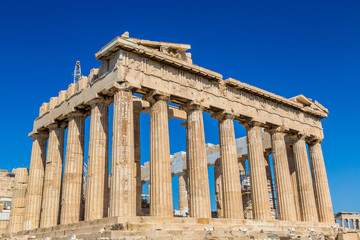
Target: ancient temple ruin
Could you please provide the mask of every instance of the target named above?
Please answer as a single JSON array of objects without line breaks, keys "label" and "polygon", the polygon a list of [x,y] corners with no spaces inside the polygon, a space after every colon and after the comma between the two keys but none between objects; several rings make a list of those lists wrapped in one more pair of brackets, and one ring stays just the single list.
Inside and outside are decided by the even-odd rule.
[{"label": "ancient temple ruin", "polygon": [[[288,99],[231,78],[224,80],[220,74],[193,64],[189,51],[190,45],[135,39],[126,33],[105,45],[95,56],[102,64],[99,69],[93,69],[88,77],[83,77],[40,107],[40,113],[34,122],[33,130],[29,135],[33,140],[27,192],[22,231],[12,235],[25,235],[41,238],[50,237],[62,239],[90,234],[94,239],[102,237],[115,238],[137,233],[156,238],[160,236],[173,236],[186,239],[199,239],[211,235],[220,238],[235,237],[276,238],[316,237],[336,238],[338,226],[335,222],[321,145],[323,137],[322,119],[328,117],[328,110],[319,103],[301,95]],[[185,120],[187,150],[170,158],[168,121],[171,117]],[[209,113],[218,121],[220,144],[214,152],[209,153],[205,142],[203,112]],[[150,114],[150,160],[145,166],[141,166],[140,143],[140,122],[139,117],[141,113]],[[217,218],[212,218],[210,202],[208,164],[216,166],[216,179],[222,178],[218,188],[218,203],[222,205]],[[180,217],[174,216],[171,176],[178,173],[179,179]],[[142,185],[147,180],[150,186],[150,206],[149,216],[143,216],[142,205]],[[236,142],[233,124],[240,124],[246,128],[246,137]],[[84,144],[89,144],[86,184],[83,189],[84,169]],[[243,192],[240,175],[247,170],[251,188]],[[112,139],[109,139],[108,107],[113,103]],[[272,154],[274,185],[269,195],[270,154]],[[251,215],[246,215],[243,202],[245,194],[251,201]],[[85,129],[85,119],[91,117],[90,129]],[[89,142],[84,142],[84,131],[89,131]],[[111,166],[109,166],[109,144],[111,140]],[[67,127],[67,140],[63,133]],[[245,170],[245,160],[249,168]]]}]

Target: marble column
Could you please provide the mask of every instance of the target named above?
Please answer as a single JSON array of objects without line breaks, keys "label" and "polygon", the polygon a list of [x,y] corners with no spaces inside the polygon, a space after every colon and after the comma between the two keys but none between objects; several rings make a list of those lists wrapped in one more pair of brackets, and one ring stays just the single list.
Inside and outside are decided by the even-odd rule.
[{"label": "marble column", "polygon": [[64,170],[61,209],[60,224],[66,224],[73,223],[81,221],[81,214],[83,187],[84,158],[84,132],[85,122],[84,115],[80,112],[73,112],[68,115],[69,122],[68,126],[66,150]]},{"label": "marble column", "polygon": [[88,159],[87,180],[85,206],[85,221],[89,220],[100,219],[108,216],[108,103],[103,99],[95,99],[90,102],[91,108],[91,115]]},{"label": "marble column", "polygon": [[216,160],[214,166],[214,173],[215,193],[215,199],[216,205],[217,215],[219,218],[223,218],[224,216],[224,211],[223,213],[224,208],[223,195],[223,181],[221,164],[221,160],[220,158]]},{"label": "marble column", "polygon": [[64,132],[65,128],[61,125],[55,123],[48,126],[49,130],[49,143],[47,153],[47,158],[45,172],[43,195],[41,216],[40,227],[44,228],[58,225],[59,220],[60,204],[61,191],[62,175],[63,158],[64,142]]},{"label": "marble column", "polygon": [[265,151],[264,155],[265,161],[265,167],[266,171],[267,181],[270,187],[269,192],[271,196],[269,196],[271,201],[270,202],[271,213],[272,215],[274,214],[276,219],[276,210],[275,195],[272,172],[271,171],[270,160],[270,156],[271,152],[269,151]]},{"label": "marble column", "polygon": [[327,222],[332,223],[335,221],[334,218],[332,203],[330,193],[328,181],[325,166],[321,145],[321,140],[316,140],[310,143],[309,146],[310,160],[312,175],[313,183],[315,198],[316,203],[318,212],[319,220],[321,222]]},{"label": "marble column", "polygon": [[223,205],[223,214],[224,218],[244,219],[241,186],[239,175],[237,152],[235,136],[233,120],[235,116],[228,114],[221,114],[221,116],[215,117],[218,119],[219,129],[220,147],[221,169],[222,173]]},{"label": "marble column", "polygon": [[188,212],[188,202],[187,183],[187,174],[186,172],[182,172],[178,174],[178,181],[179,199],[179,206],[180,214],[185,217]]},{"label": "marble column", "polygon": [[211,218],[211,212],[210,197],[208,173],[207,159],[203,119],[202,108],[198,105],[186,106],[187,116],[187,134],[186,132],[187,140],[187,159],[189,199],[189,203],[190,217],[205,218]]},{"label": "marble column", "polygon": [[41,206],[42,200],[43,187],[45,168],[46,157],[47,135],[39,134],[32,135],[33,140],[31,158],[29,173],[29,177],[25,209],[24,218],[23,230],[29,230],[34,229],[39,227],[40,221]]},{"label": "marble column", "polygon": [[252,202],[253,218],[257,220],[267,220],[271,219],[270,203],[269,198],[264,156],[260,128],[260,124],[256,122],[249,122],[245,124],[247,132],[248,151],[249,159],[250,178],[251,190],[251,196]]},{"label": "marble column", "polygon": [[168,96],[158,95],[152,95],[147,97],[147,99],[150,103],[151,107],[150,112],[150,189],[151,187],[150,215],[152,216],[173,217],[172,185],[171,173],[170,152],[167,105]]},{"label": "marble column", "polygon": [[9,232],[11,233],[15,233],[21,231],[23,228],[24,213],[25,209],[26,199],[26,194],[28,183],[28,169],[26,168],[18,168],[13,171],[14,174],[15,172],[15,182],[13,191],[12,196],[10,219],[8,227]]},{"label": "marble column", "polygon": [[271,131],[272,148],[273,166],[274,171],[275,183],[277,197],[278,219],[280,220],[295,221],[297,220],[296,211],[293,194],[293,189],[291,181],[289,167],[285,142],[285,134],[281,128],[278,128]]},{"label": "marble column", "polygon": [[141,140],[140,135],[140,111],[134,111],[134,151],[136,174],[136,215],[141,216],[142,214],[142,185],[143,185],[141,181],[141,149],[140,145]]},{"label": "marble column", "polygon": [[295,161],[297,174],[297,179],[299,191],[300,208],[301,212],[302,220],[308,222],[318,222],[318,217],[313,188],[311,175],[306,146],[305,139],[305,135],[299,135],[294,138],[294,142],[293,147]]},{"label": "marble column", "polygon": [[302,220],[301,216],[300,205],[299,194],[296,167],[294,156],[294,154],[292,146],[288,145],[286,145],[287,156],[291,181],[292,186],[293,196],[295,207],[296,217],[297,221],[301,221]]},{"label": "marble column", "polygon": [[136,189],[136,178],[134,154],[134,128],[132,91],[128,89],[118,89],[114,96],[113,132],[112,141],[111,177],[110,200],[110,217],[115,216],[136,216],[136,203],[135,199]]}]

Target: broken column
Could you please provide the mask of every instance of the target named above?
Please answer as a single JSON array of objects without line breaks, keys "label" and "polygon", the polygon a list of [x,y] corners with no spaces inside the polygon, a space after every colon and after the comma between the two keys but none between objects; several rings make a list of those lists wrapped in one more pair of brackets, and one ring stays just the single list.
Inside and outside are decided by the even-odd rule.
[{"label": "broken column", "polygon": [[26,195],[28,183],[28,169],[26,168],[18,168],[13,171],[14,174],[15,172],[15,183],[12,196],[11,210],[10,217],[10,221],[8,227],[10,233],[15,233],[22,230],[23,228],[23,224],[25,208],[26,200]]},{"label": "broken column", "polygon": [[224,210],[223,195],[223,187],[222,178],[223,180],[222,173],[221,164],[221,160],[220,158],[216,160],[214,166],[214,173],[215,193],[215,199],[216,205],[217,215],[219,218],[223,218],[224,217],[223,208]]},{"label": "broken column", "polygon": [[178,181],[179,199],[179,205],[180,215],[185,216],[187,215],[188,211],[188,202],[187,183],[187,173],[184,171],[178,174]]}]

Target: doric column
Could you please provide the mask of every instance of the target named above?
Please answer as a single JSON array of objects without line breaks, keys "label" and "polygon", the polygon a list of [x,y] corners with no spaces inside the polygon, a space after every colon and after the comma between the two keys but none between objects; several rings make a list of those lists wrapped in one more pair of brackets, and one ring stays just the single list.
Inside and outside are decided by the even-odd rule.
[{"label": "doric column", "polygon": [[296,217],[297,221],[301,221],[302,220],[301,216],[300,205],[298,186],[297,177],[296,166],[295,162],[293,149],[292,146],[288,145],[286,145],[287,156],[289,168],[290,175],[291,181],[292,186],[293,196],[295,207]]},{"label": "doric column", "polygon": [[161,95],[152,93],[145,97],[147,101],[149,101],[151,106],[150,115],[150,186],[151,190],[150,213],[151,216],[159,216],[168,217],[173,216],[172,187],[171,173],[170,152],[169,138],[168,119],[167,104],[168,96]]},{"label": "doric column", "polygon": [[211,218],[211,211],[210,198],[208,174],[207,157],[206,153],[205,138],[203,120],[202,107],[198,105],[191,105],[184,108],[187,112],[187,134],[186,132],[187,140],[187,163],[188,175],[189,203],[190,217],[205,218]]},{"label": "doric column", "polygon": [[222,174],[223,204],[223,218],[229,218],[242,219],[244,218],[242,198],[241,190],[241,186],[239,174],[237,152],[235,136],[233,120],[235,116],[228,114],[221,114],[215,117],[218,121],[219,127],[220,149],[221,167]]},{"label": "doric column", "polygon": [[178,181],[179,199],[179,206],[180,214],[185,217],[188,212],[188,202],[187,183],[187,174],[186,172],[182,172],[178,174]]},{"label": "doric column", "polygon": [[141,149],[140,144],[141,140],[140,135],[140,111],[134,111],[134,151],[136,174],[136,215],[140,216],[141,214],[142,216],[142,185],[143,185],[141,181]]},{"label": "doric column", "polygon": [[114,96],[113,132],[112,141],[111,177],[110,200],[110,216],[136,216],[136,203],[135,199],[136,189],[136,178],[134,155],[134,128],[132,91],[128,89],[118,89]]},{"label": "doric column", "polygon": [[265,167],[267,179],[268,184],[270,188],[269,191],[269,197],[271,201],[270,200],[271,215],[275,214],[275,219],[276,217],[276,210],[274,185],[273,182],[273,178],[271,170],[270,161],[270,157],[271,151],[266,150],[264,154],[265,162]]},{"label": "doric column", "polygon": [[294,138],[294,142],[293,147],[295,161],[297,174],[297,179],[299,191],[300,208],[301,212],[302,220],[308,222],[318,222],[317,210],[315,201],[313,188],[311,175],[306,146],[305,139],[305,135],[299,135]]},{"label": "doric column", "polygon": [[33,140],[31,158],[29,174],[29,180],[27,192],[25,211],[24,215],[24,219],[23,230],[29,230],[34,229],[39,227],[40,222],[40,218],[42,198],[44,177],[45,169],[47,140],[48,136],[40,134],[36,134],[32,136]]},{"label": "doric column", "polygon": [[62,174],[63,159],[64,141],[64,126],[55,123],[48,126],[49,130],[49,143],[47,151],[47,158],[45,171],[44,186],[43,195],[41,216],[40,227],[44,228],[57,225],[59,220],[61,190]]},{"label": "doric column", "polygon": [[253,215],[254,219],[259,220],[266,220],[271,219],[270,205],[268,189],[267,181],[263,148],[261,135],[260,128],[260,124],[256,122],[249,122],[245,124],[247,132],[248,151],[249,159],[250,178],[251,190],[251,194]]},{"label": "doric column", "polygon": [[23,228],[23,224],[25,208],[26,200],[26,194],[28,183],[28,172],[27,168],[18,168],[13,171],[14,174],[15,172],[15,183],[12,195],[11,212],[10,217],[10,221],[8,227],[10,233],[15,233],[22,230]]},{"label": "doric column", "polygon": [[273,167],[274,171],[275,183],[277,198],[278,218],[279,220],[296,221],[297,219],[292,186],[290,175],[289,167],[285,142],[285,134],[282,128],[276,128],[271,131],[272,147]]},{"label": "doric column", "polygon": [[84,132],[85,122],[84,115],[80,112],[75,112],[68,115],[69,122],[68,126],[66,150],[63,183],[60,224],[67,224],[81,221],[82,194],[83,184],[84,160]]},{"label": "doric column", "polygon": [[221,160],[220,158],[216,160],[214,166],[214,173],[215,193],[215,199],[216,205],[217,215],[219,218],[223,218],[224,217],[224,213],[223,190],[223,181],[221,165]]},{"label": "doric column", "polygon": [[89,220],[100,219],[108,215],[108,103],[103,99],[95,99],[90,102],[91,108],[91,117],[90,128],[88,162],[86,190],[85,209],[85,221]]},{"label": "doric column", "polygon": [[328,181],[323,156],[321,145],[321,140],[315,140],[309,144],[310,161],[312,174],[313,183],[316,203],[318,212],[319,220],[321,222],[327,222],[332,223],[335,221],[334,218],[332,203],[330,193]]}]

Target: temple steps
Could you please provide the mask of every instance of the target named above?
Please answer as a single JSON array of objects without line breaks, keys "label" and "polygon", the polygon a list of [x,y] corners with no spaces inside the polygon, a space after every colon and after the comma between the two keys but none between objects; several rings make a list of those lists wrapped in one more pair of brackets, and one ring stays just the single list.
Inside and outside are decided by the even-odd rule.
[{"label": "temple steps", "polygon": [[[252,238],[261,239],[266,239],[270,238],[275,239],[286,239],[290,237],[289,229],[296,225],[296,228],[293,234],[298,237],[303,238],[322,233],[329,237],[334,234],[330,224],[318,223],[313,224],[302,222],[294,223],[274,220],[266,221],[226,219],[169,218],[155,217],[135,217],[129,218],[114,217],[97,220],[64,225],[60,225],[48,228],[38,228],[27,233],[23,231],[11,236],[3,236],[3,239],[17,239],[22,240],[33,239],[54,240],[77,239],[170,239],[248,239]],[[308,228],[313,228],[314,232],[310,233]]]}]

